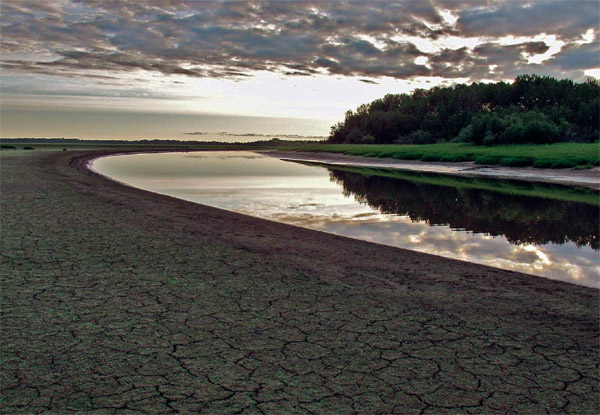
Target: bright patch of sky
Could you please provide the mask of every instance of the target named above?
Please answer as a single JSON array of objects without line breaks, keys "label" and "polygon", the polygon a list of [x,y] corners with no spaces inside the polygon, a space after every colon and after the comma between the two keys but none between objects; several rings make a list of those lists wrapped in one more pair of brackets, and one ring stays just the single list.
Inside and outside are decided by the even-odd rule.
[{"label": "bright patch of sky", "polygon": [[[33,110],[78,111],[256,116],[311,119],[331,125],[343,119],[345,111],[389,94],[464,82],[508,81],[525,72],[583,81],[587,76],[598,77],[600,71],[599,22],[600,4],[596,1],[579,1],[575,8],[568,1],[496,2],[399,1],[395,2],[310,3],[298,2],[119,2],[62,0],[50,2],[27,0],[6,0],[0,3],[2,38],[0,42],[2,137],[31,135],[29,128],[36,123],[35,131],[43,130],[43,120],[31,118],[19,128],[6,116],[22,110],[24,116]],[[322,128],[321,135],[327,135],[329,128]]]}]

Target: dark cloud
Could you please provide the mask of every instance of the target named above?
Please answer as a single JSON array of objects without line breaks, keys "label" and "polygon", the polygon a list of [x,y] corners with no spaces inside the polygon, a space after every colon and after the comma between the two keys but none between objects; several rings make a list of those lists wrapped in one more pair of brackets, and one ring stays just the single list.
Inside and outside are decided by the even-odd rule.
[{"label": "dark cloud", "polygon": [[595,0],[563,1],[549,0],[551,1],[508,1],[492,3],[487,8],[468,8],[460,11],[457,24],[465,36],[504,36],[508,35],[521,36],[532,36],[542,33],[555,34],[567,41],[578,37],[588,29],[598,30],[600,10],[600,2]]},{"label": "dark cloud", "polygon": [[474,55],[482,59],[481,63],[486,63],[489,65],[503,65],[509,63],[519,62],[521,55],[525,53],[531,55],[538,54],[546,52],[549,48],[544,42],[528,42],[514,45],[503,45],[492,43],[486,43],[475,47],[473,51]]},{"label": "dark cloud", "polygon": [[[144,71],[193,77],[245,78],[256,71],[270,71],[292,76],[311,76],[319,73],[373,78],[387,76],[406,79],[417,76],[463,77],[482,78],[491,77],[489,66],[494,64],[496,76],[529,68],[526,57],[547,52],[549,44],[531,41],[513,45],[504,45],[496,38],[509,36],[532,36],[542,33],[553,34],[566,42],[564,50],[546,62],[549,69],[575,73],[600,65],[596,48],[573,43],[590,28],[598,34],[599,6],[598,1],[545,1],[527,2],[417,1],[387,2],[309,2],[305,1],[211,2],[164,0],[145,2],[127,2],[119,0],[75,0],[54,3],[35,1],[4,0],[0,5],[2,33],[0,45],[2,67],[9,71],[66,76],[113,76],[119,72]],[[449,35],[457,37],[486,37],[474,48],[460,47],[443,49],[438,52],[424,53],[414,42],[415,37],[430,41],[443,39]],[[448,23],[443,16],[448,11],[458,17],[455,24]],[[426,65],[414,64],[419,55],[429,58]]]},{"label": "dark cloud", "polygon": [[517,45],[522,51],[527,53],[531,55],[540,54],[542,54],[548,51],[550,47],[544,42],[538,41],[540,42],[530,42],[522,43]]},{"label": "dark cloud", "polygon": [[556,56],[552,61],[552,65],[561,69],[564,71],[568,71],[583,68],[598,66],[600,58],[600,44],[596,41],[592,43],[580,45],[571,45],[565,48],[559,53]]}]

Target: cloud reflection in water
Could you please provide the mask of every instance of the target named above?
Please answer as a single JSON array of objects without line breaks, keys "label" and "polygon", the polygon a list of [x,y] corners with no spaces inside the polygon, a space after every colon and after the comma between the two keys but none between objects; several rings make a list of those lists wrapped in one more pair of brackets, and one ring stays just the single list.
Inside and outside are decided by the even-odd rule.
[{"label": "cloud reflection in water", "polygon": [[138,187],[188,200],[268,219],[368,241],[538,275],[588,286],[597,286],[600,273],[599,256],[593,220],[597,220],[597,208],[571,202],[539,200],[530,197],[499,195],[495,192],[417,184],[398,179],[365,177],[355,173],[329,171],[322,167],[299,165],[245,152],[193,153],[152,154],[104,158],[94,162],[94,168],[102,173]]}]

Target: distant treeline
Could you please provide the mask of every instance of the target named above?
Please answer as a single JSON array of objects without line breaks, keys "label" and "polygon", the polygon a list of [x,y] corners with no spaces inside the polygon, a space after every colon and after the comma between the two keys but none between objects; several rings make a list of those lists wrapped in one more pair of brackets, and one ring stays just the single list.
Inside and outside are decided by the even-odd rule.
[{"label": "distant treeline", "polygon": [[398,144],[424,144],[453,141],[467,142],[479,145],[568,142],[592,142],[599,139],[599,114],[600,86],[597,80],[590,79],[582,83],[576,83],[571,80],[534,75],[520,75],[511,85],[504,82],[463,84],[450,87],[435,87],[429,90],[417,89],[411,94],[388,94],[384,98],[359,106],[356,111],[346,111],[345,120],[333,126],[327,142],[331,143]]},{"label": "distant treeline", "polygon": [[209,141],[199,141],[164,139],[155,139],[149,140],[145,139],[139,140],[104,140],[69,138],[1,138],[0,142],[7,143],[42,144],[87,144],[110,145],[137,145],[160,146],[165,145],[198,146],[213,145],[217,146],[228,145],[259,146],[272,146],[289,145],[312,144],[318,143],[321,141],[295,140],[283,140],[278,138],[274,138],[267,140],[261,140],[250,142],[231,142]]}]

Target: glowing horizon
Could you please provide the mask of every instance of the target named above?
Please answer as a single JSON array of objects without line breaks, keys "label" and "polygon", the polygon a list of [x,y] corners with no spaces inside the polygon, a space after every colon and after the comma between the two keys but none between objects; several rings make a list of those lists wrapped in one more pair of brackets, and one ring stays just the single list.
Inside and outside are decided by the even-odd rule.
[{"label": "glowing horizon", "polygon": [[[312,135],[327,136],[330,126],[343,119],[345,111],[388,94],[410,92],[417,88],[475,82],[510,81],[523,72],[579,80],[600,75],[599,19],[600,5],[594,1],[580,1],[575,8],[569,1],[509,2],[449,2],[445,1],[353,2],[215,2],[171,1],[143,3],[62,0],[53,2],[6,0],[0,4],[2,19],[0,102],[0,136],[9,137],[148,138],[159,133],[161,138],[185,139],[187,130],[214,132],[225,129],[237,133],[250,127],[236,124],[228,128],[214,120],[230,117],[265,117],[280,129],[291,118],[296,130],[277,131],[264,126],[254,133]],[[140,113],[165,122],[157,122],[135,126]],[[179,126],[176,119],[196,116],[199,120]],[[216,130],[206,124],[211,116]]]}]

